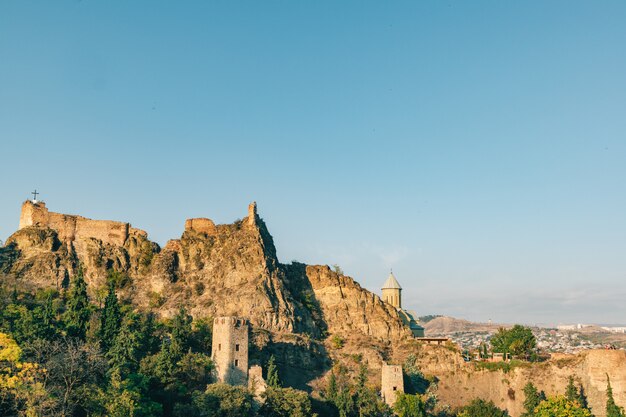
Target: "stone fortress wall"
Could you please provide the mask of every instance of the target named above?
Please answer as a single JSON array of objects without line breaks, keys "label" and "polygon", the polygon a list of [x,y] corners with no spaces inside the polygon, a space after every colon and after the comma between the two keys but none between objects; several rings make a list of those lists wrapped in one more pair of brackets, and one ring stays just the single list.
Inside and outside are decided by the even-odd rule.
[{"label": "stone fortress wall", "polygon": [[398,392],[404,392],[403,375],[402,365],[389,365],[383,362],[382,366],[381,385],[381,397],[388,405],[393,406],[396,400],[396,396]]},{"label": "stone fortress wall", "polygon": [[241,385],[246,386],[248,383],[248,342],[249,338],[248,333],[249,325],[248,320],[237,317],[228,316],[230,317],[215,317],[213,325],[212,352],[211,356],[216,368],[218,381],[232,385]]},{"label": "stone fortress wall", "polygon": [[211,220],[207,218],[193,218],[185,220],[185,231],[195,231],[200,233],[204,233],[208,235],[217,235],[217,229],[215,223]]},{"label": "stone fortress wall", "polygon": [[[206,234],[210,236],[217,235],[218,232],[218,228],[212,220],[207,218],[190,218],[185,221],[185,231],[193,231]],[[252,202],[248,207],[248,216],[246,219],[246,225],[252,227],[256,226],[256,221],[258,217],[257,211],[257,207],[256,202]]]},{"label": "stone fortress wall", "polygon": [[147,238],[147,233],[139,229],[132,228],[129,223],[104,220],[94,220],[76,215],[72,215],[50,212],[42,201],[36,201],[28,200],[23,203],[21,212],[19,230],[28,227],[47,227],[56,231],[61,241],[72,241],[82,238],[92,238],[100,240],[105,243],[121,246],[124,244],[130,235],[139,235]]}]

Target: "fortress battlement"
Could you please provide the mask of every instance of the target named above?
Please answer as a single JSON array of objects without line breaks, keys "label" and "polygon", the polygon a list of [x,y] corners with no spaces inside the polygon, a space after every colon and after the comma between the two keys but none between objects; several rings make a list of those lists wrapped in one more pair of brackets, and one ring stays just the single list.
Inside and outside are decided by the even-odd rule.
[{"label": "fortress battlement", "polygon": [[52,229],[56,231],[61,241],[74,241],[80,238],[92,238],[100,240],[105,243],[121,246],[125,243],[129,236],[138,236],[147,237],[147,233],[143,230],[132,228],[129,223],[105,220],[94,220],[77,215],[62,214],[49,211],[44,202],[38,201],[26,200],[22,205],[20,218],[19,229],[27,227],[43,227]]}]

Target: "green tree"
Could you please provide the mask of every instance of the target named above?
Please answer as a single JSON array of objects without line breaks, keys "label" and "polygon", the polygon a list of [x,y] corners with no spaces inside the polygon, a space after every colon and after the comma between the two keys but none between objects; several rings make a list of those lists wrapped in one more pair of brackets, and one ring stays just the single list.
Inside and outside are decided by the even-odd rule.
[{"label": "green tree", "polygon": [[426,417],[426,412],[424,403],[419,395],[415,395],[403,393],[398,393],[393,407],[396,414],[400,417]]},{"label": "green tree", "polygon": [[91,390],[85,394],[94,397],[92,403],[88,408],[88,416],[93,417],[154,417],[162,415],[162,406],[147,397],[147,385],[144,377],[137,375],[127,379],[123,379],[118,370],[111,371],[109,386],[104,390]]},{"label": "green tree", "polygon": [[587,410],[580,406],[577,401],[570,401],[564,396],[556,396],[558,397],[553,397],[541,402],[539,406],[536,408],[535,417],[593,417],[589,410]]},{"label": "green tree", "polygon": [[192,316],[187,314],[185,308],[181,307],[171,323],[171,352],[174,357],[180,359],[190,346],[189,342],[192,332],[192,323],[193,319]]},{"label": "green tree", "polygon": [[581,383],[579,387],[578,396],[578,401],[581,406],[586,409],[590,410],[586,394],[584,388]]},{"label": "green tree", "polygon": [[47,339],[52,339],[58,335],[58,325],[57,321],[58,309],[55,304],[54,296],[52,293],[48,293],[42,306],[35,309],[34,314],[37,318],[40,328],[39,337]]},{"label": "green tree", "polygon": [[137,315],[130,313],[123,318],[119,332],[117,334],[106,355],[112,370],[118,370],[122,376],[124,376],[137,370],[139,362],[141,343],[141,337],[139,333],[139,325]]},{"label": "green tree", "polygon": [[275,356],[271,355],[267,365],[267,383],[268,387],[275,388],[280,388],[281,385],[278,373],[278,369],[275,363]]},{"label": "green tree", "polygon": [[108,351],[111,345],[115,340],[120,328],[122,316],[119,305],[114,285],[110,283],[107,298],[106,296],[104,307],[101,314],[100,321],[99,338],[101,347],[104,352]]},{"label": "green tree", "polygon": [[613,397],[613,393],[609,377],[607,373],[607,387],[606,416],[609,417],[625,417],[624,409],[616,404]]},{"label": "green tree", "polygon": [[405,392],[413,394],[425,394],[432,383],[432,379],[426,378],[419,368],[417,362],[417,356],[414,354],[410,354],[405,361],[403,365],[405,388]]},{"label": "green tree", "polygon": [[529,327],[518,325],[516,325],[509,329],[500,328],[496,334],[491,338],[490,342],[492,347],[492,351],[505,354],[509,353],[513,355],[529,357],[536,347],[536,339]]},{"label": "green tree", "polygon": [[355,398],[353,394],[353,387],[349,377],[347,368],[341,365],[337,365],[331,372],[331,373],[326,390],[326,398],[335,406],[340,417],[347,417],[353,415],[355,408]]},{"label": "green tree", "polygon": [[535,386],[530,382],[525,385],[523,392],[525,396],[524,404],[524,412],[520,417],[534,417],[536,408],[540,403],[546,399],[544,391],[539,392]]},{"label": "green tree", "polygon": [[581,385],[575,387],[573,375],[568,378],[568,384],[566,388],[565,397],[570,401],[577,402],[582,408],[589,409],[587,400],[583,386]]},{"label": "green tree", "polygon": [[91,312],[87,290],[87,285],[85,281],[82,268],[79,268],[77,276],[74,279],[67,296],[66,309],[63,319],[68,335],[74,337],[84,340],[86,335]]},{"label": "green tree", "polygon": [[210,318],[200,318],[193,321],[192,326],[192,333],[190,339],[190,344],[193,350],[199,352],[210,354],[212,345],[212,326],[213,320]]},{"label": "green tree", "polygon": [[265,417],[310,417],[312,413],[311,401],[306,393],[292,388],[268,388],[264,395],[265,402],[259,411],[259,415]]},{"label": "green tree", "polygon": [[361,364],[356,380],[356,385],[354,391],[354,414],[360,417],[379,417],[391,415],[391,411],[385,403],[381,401],[376,391],[368,386],[367,385],[368,368],[363,364]]},{"label": "green tree", "polygon": [[337,379],[334,372],[332,370],[328,381],[327,386],[325,390],[325,397],[330,401],[334,403],[337,397],[338,391],[337,383]]},{"label": "green tree", "polygon": [[354,399],[350,391],[349,386],[343,385],[339,390],[334,403],[337,408],[339,412],[339,417],[346,417],[350,416],[353,411],[354,407]]},{"label": "green tree", "polygon": [[179,382],[186,387],[189,392],[196,390],[203,390],[211,381],[212,377],[211,372],[214,366],[210,357],[202,353],[187,352],[177,364],[176,376]]},{"label": "green tree", "polygon": [[112,373],[109,390],[105,395],[105,401],[106,417],[135,417],[139,402],[139,394],[125,388],[118,370],[117,370]]},{"label": "green tree", "polygon": [[206,392],[194,392],[191,407],[178,407],[175,413],[176,416],[186,417],[190,416],[199,417],[251,417],[254,415],[253,408],[253,400],[251,395],[244,387],[232,386],[225,384],[212,384],[207,387]]},{"label": "green tree", "polygon": [[462,408],[456,417],[509,417],[508,412],[499,408],[491,401],[487,401],[480,399],[474,399],[470,404]]},{"label": "green tree", "polygon": [[17,302],[7,305],[7,306],[2,313],[4,321],[4,327],[9,331],[11,335],[18,343],[22,343],[34,340],[38,335],[38,322],[31,311],[24,305]]},{"label": "green tree", "polygon": [[154,313],[148,313],[144,315],[141,315],[141,319],[139,321],[139,327],[138,332],[140,344],[139,353],[141,357],[144,357],[158,352],[161,342],[159,338],[156,334],[158,326],[156,322]]},{"label": "green tree", "polygon": [[571,375],[568,379],[568,384],[566,388],[565,396],[568,401],[578,401],[578,398],[579,394],[577,389],[574,384],[574,379]]}]

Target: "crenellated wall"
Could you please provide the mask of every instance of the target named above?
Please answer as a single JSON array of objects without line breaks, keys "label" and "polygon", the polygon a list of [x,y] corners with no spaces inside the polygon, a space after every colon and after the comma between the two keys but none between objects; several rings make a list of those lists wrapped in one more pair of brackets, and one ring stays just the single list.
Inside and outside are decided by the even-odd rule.
[{"label": "crenellated wall", "polygon": [[141,230],[132,228],[129,223],[104,220],[94,220],[76,215],[70,215],[52,212],[47,209],[44,202],[35,202],[28,200],[23,203],[20,218],[20,229],[33,226],[38,227],[47,227],[57,231],[60,241],[72,241],[82,238],[94,238],[109,244],[122,246],[130,235],[134,234],[138,235],[147,236],[146,232]]}]

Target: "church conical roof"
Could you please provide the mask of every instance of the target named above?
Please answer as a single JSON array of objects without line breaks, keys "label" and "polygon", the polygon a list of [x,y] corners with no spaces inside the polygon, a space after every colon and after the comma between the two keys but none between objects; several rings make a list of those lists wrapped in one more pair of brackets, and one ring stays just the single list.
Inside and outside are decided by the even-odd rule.
[{"label": "church conical roof", "polygon": [[398,282],[392,272],[389,276],[383,285],[382,289],[402,289],[402,288]]}]

